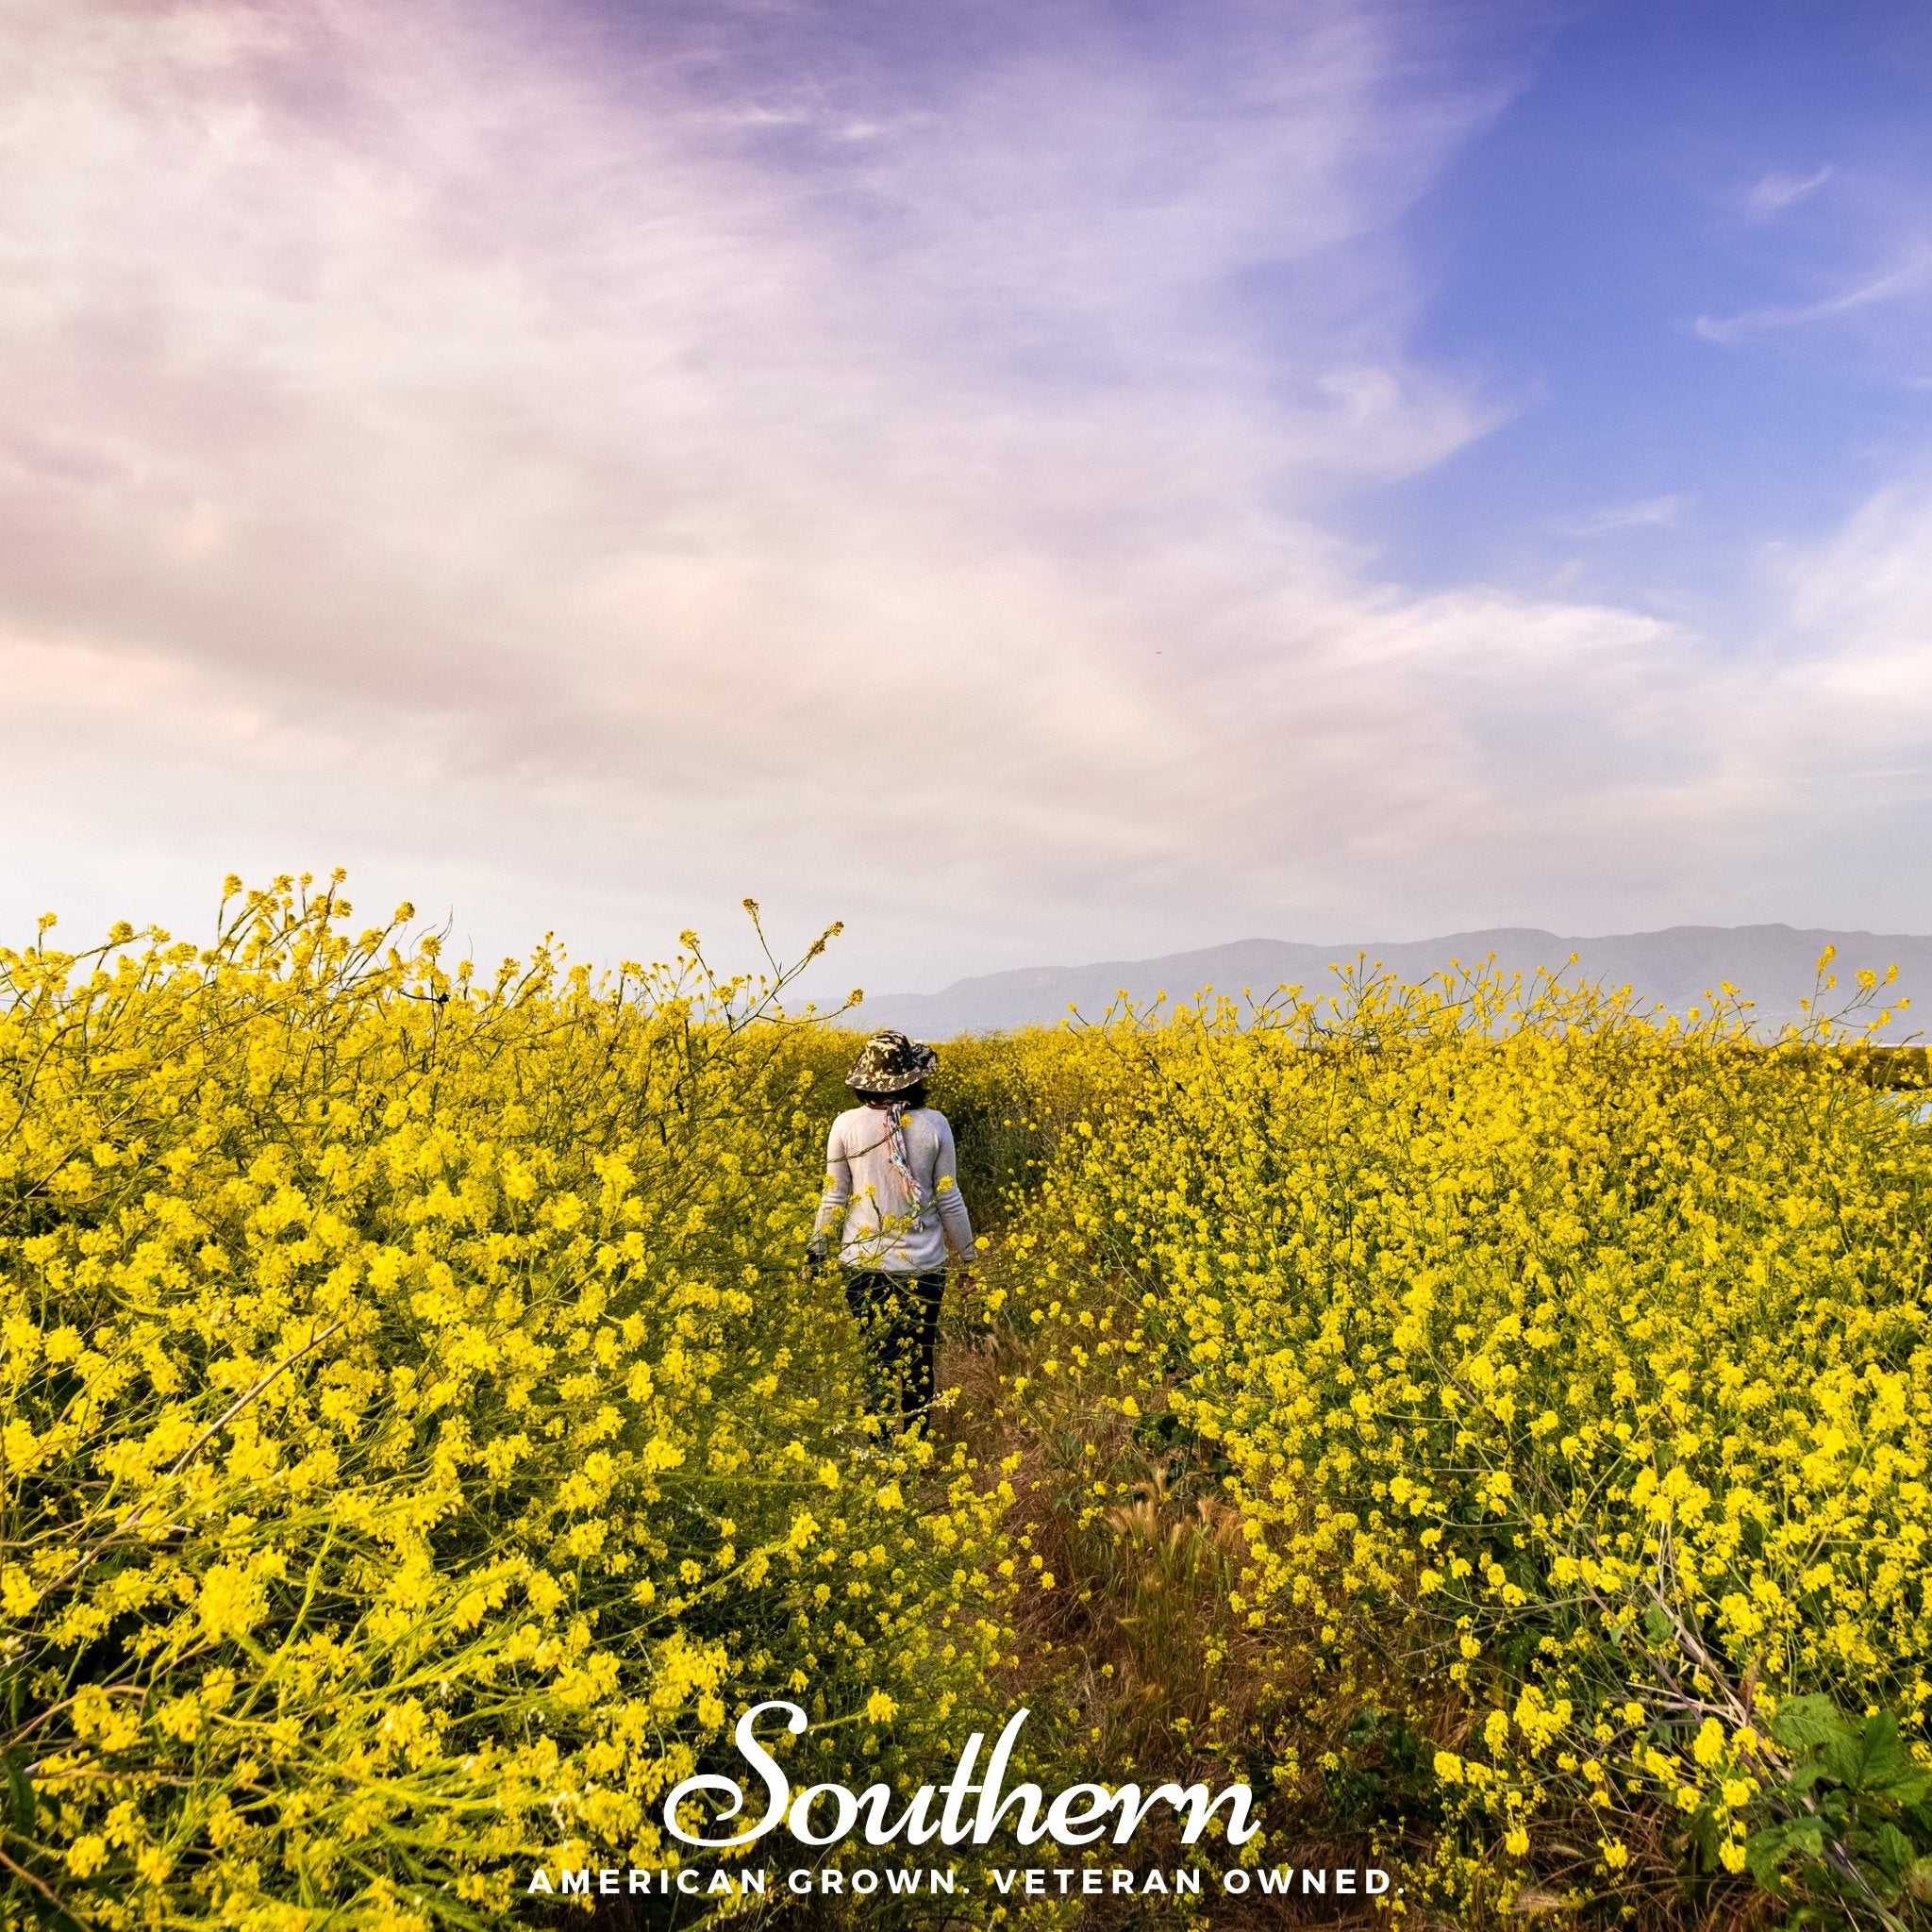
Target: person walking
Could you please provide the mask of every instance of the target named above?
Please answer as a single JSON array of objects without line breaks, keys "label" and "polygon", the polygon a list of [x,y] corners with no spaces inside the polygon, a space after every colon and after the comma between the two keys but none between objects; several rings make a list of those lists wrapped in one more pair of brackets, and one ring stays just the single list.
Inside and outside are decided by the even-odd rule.
[{"label": "person walking", "polygon": [[823,1263],[836,1236],[848,1303],[866,1341],[873,1388],[870,1408],[880,1417],[896,1403],[903,1425],[910,1427],[930,1409],[934,1392],[935,1357],[948,1256],[964,1265],[974,1253],[969,1210],[958,1185],[957,1153],[950,1125],[943,1113],[926,1105],[926,1082],[939,1065],[936,1050],[890,1029],[870,1038],[845,1079],[860,1103],[837,1117],[828,1136],[826,1181],[808,1250],[808,1269]]}]

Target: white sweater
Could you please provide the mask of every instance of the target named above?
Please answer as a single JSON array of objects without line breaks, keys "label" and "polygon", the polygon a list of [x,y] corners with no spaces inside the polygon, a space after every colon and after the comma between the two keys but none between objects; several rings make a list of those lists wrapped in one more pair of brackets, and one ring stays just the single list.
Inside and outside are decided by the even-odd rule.
[{"label": "white sweater", "polygon": [[910,1109],[902,1117],[906,1159],[917,1190],[917,1202],[908,1199],[905,1179],[891,1160],[889,1141],[891,1116],[882,1109],[863,1105],[841,1113],[831,1126],[827,1150],[827,1178],[814,1227],[813,1247],[819,1251],[835,1224],[841,1230],[840,1258],[846,1267],[913,1274],[944,1268],[949,1248],[962,1261],[973,1254],[974,1237],[966,1206],[958,1186],[957,1156],[950,1125],[942,1113],[928,1108]]}]

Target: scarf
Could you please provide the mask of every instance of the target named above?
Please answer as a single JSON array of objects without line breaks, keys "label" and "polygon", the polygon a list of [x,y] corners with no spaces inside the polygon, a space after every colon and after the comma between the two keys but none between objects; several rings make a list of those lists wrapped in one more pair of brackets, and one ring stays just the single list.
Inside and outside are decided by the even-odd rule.
[{"label": "scarf", "polygon": [[889,1162],[904,1182],[910,1219],[917,1224],[924,1211],[918,1186],[909,1164],[909,1156],[904,1133],[906,1108],[895,1100],[867,1102],[869,1107],[884,1115],[886,1127],[885,1146]]}]

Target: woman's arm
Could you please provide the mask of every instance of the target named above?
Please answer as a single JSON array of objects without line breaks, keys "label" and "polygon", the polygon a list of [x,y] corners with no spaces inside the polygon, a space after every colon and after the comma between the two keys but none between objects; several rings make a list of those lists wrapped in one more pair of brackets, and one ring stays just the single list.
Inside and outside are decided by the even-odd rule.
[{"label": "woman's arm", "polygon": [[935,1199],[947,1245],[960,1262],[970,1261],[974,1254],[973,1232],[968,1209],[958,1183],[957,1150],[949,1124],[941,1114],[937,1120],[939,1143],[935,1168]]},{"label": "woman's arm", "polygon": [[835,1122],[828,1136],[825,1182],[808,1251],[812,1260],[823,1260],[841,1227],[853,1190],[850,1161],[839,1122]]}]

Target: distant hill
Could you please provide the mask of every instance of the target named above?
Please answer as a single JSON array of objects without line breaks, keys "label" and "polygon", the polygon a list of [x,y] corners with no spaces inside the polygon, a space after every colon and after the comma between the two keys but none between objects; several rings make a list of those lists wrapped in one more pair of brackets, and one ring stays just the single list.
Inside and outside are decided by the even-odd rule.
[{"label": "distant hill", "polygon": [[1245,988],[1260,994],[1288,983],[1315,994],[1334,985],[1333,967],[1361,956],[1407,980],[1425,977],[1457,960],[1469,964],[1493,953],[1500,967],[1528,975],[1541,966],[1614,987],[1630,985],[1643,1002],[1673,1012],[1708,1006],[1708,991],[1727,981],[1754,1002],[1760,1025],[1800,1018],[1799,1002],[1812,993],[1817,959],[1827,945],[1836,945],[1840,997],[1848,993],[1857,969],[1900,967],[1900,990],[1913,996],[1913,1008],[1887,1035],[1896,1040],[1918,1031],[1921,1013],[1932,1031],[1932,937],[1792,928],[1782,924],[1733,927],[1678,926],[1654,932],[1591,938],[1565,937],[1536,929],[1506,928],[1458,933],[1424,941],[1324,946],[1257,939],[1142,960],[1116,960],[1077,967],[1037,967],[962,979],[936,993],[868,996],[858,1019],[867,1027],[893,1026],[925,1039],[1060,1023],[1073,1006],[1087,1020],[1098,1019],[1123,991],[1143,1006],[1164,991],[1172,1000],[1191,1000],[1206,987],[1238,997]]}]

